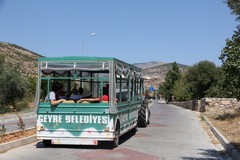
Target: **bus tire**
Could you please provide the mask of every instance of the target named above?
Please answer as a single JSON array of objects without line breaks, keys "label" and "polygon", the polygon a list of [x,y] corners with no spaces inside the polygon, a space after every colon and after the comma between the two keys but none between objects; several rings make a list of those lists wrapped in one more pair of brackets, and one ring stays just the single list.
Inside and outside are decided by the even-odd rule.
[{"label": "bus tire", "polygon": [[148,104],[147,102],[143,102],[143,103],[139,111],[138,124],[139,127],[148,127],[146,126],[150,123],[149,120],[149,113]]},{"label": "bus tire", "polygon": [[120,125],[118,121],[114,134],[114,138],[112,144],[112,148],[114,148],[118,147],[119,143],[120,131]]}]

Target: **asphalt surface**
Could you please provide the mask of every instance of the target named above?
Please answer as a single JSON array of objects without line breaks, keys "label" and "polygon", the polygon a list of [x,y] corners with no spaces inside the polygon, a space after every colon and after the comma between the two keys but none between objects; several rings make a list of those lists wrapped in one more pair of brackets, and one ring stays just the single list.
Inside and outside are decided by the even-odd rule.
[{"label": "asphalt surface", "polygon": [[118,148],[110,149],[107,143],[103,143],[97,146],[76,146],[58,145],[47,147],[40,141],[35,142],[27,145],[10,150],[5,153],[0,154],[0,160],[24,160],[28,159],[45,160],[59,159],[63,160],[76,159],[87,160],[91,159],[96,160],[159,160],[193,160],[197,159],[204,160],[230,160],[231,158],[219,154],[216,147],[212,144],[210,139],[202,128],[197,116],[196,116],[194,112],[171,105],[164,104],[160,104],[155,101],[151,107],[151,124],[146,128],[140,128],[136,134],[130,132],[124,135],[120,139],[120,144]]},{"label": "asphalt surface", "polygon": [[[0,124],[3,125],[4,123],[6,130],[7,128],[6,133],[9,133],[13,132],[18,131],[20,130],[18,124],[19,120],[17,115],[15,114],[6,114],[8,115],[4,115],[0,116]],[[35,127],[36,123],[36,114],[33,112],[28,112],[26,113],[19,113],[19,114],[22,118],[25,125],[25,129],[31,128]]]}]

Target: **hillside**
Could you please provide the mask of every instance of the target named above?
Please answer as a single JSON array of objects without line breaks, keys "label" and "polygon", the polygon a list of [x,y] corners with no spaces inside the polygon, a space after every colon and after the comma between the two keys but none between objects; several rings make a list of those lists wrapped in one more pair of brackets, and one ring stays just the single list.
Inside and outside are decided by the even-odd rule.
[{"label": "hillside", "polygon": [[132,64],[140,68],[145,69],[157,66],[161,65],[166,64],[165,62],[157,61],[153,61],[149,62],[137,63]]},{"label": "hillside", "polygon": [[[168,63],[164,64],[156,66],[149,68],[143,69],[143,76],[146,78],[145,83],[145,87],[155,86],[153,87],[156,89],[157,89],[159,85],[163,82],[164,82],[165,76],[166,74],[172,66],[172,63]],[[179,64],[178,65],[181,72],[186,72],[188,67],[187,65]]]},{"label": "hillside", "polygon": [[0,42],[0,54],[4,55],[5,57],[5,61],[9,64],[19,69],[22,74],[27,75],[36,75],[37,73],[37,64],[36,59],[44,56],[38,55],[40,54],[35,53],[17,45],[4,42]]},{"label": "hillside", "polygon": [[[13,66],[14,66],[19,69],[24,75],[34,75],[34,77],[37,73],[37,64],[36,59],[43,56],[39,54],[33,52],[29,50],[17,45],[4,42],[0,42],[0,54],[4,55],[5,57],[6,62]],[[172,64],[159,61],[153,61],[149,62],[139,63],[132,64],[139,67],[143,69],[143,76],[146,78],[145,83],[145,87],[148,87],[153,86],[157,89],[159,85],[163,82],[164,82],[165,76],[168,71],[171,67]],[[185,72],[187,70],[188,66],[180,64],[178,64],[181,71]]]}]

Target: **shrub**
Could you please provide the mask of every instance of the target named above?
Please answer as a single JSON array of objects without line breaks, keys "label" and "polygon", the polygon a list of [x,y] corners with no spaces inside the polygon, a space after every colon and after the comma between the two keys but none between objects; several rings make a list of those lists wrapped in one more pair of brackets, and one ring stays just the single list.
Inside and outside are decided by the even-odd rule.
[{"label": "shrub", "polygon": [[18,102],[24,98],[26,93],[27,93],[28,83],[24,77],[21,74],[17,68],[13,68],[12,66],[7,66],[9,65],[4,64],[4,57],[0,55],[0,60],[2,63],[0,64],[0,68],[2,68],[1,72],[0,73],[0,86],[1,90],[0,95],[0,106],[1,108],[0,113],[5,113],[10,111],[12,110],[8,107],[10,106],[12,106],[16,107],[17,102]]}]

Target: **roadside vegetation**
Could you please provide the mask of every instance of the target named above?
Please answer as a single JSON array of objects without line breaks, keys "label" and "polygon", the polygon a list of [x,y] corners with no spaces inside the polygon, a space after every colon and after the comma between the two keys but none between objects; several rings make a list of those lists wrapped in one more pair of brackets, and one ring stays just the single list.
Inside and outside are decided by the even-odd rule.
[{"label": "roadside vegetation", "polygon": [[35,92],[36,81],[34,77],[31,77],[23,76],[17,67],[14,67],[10,65],[5,62],[5,58],[1,53],[0,55],[0,86],[1,90],[0,95],[0,114],[11,112],[14,110],[19,111],[26,109],[29,107],[30,102],[32,102],[34,98]]},{"label": "roadside vegetation", "polygon": [[218,67],[212,62],[206,61],[202,61],[190,67],[189,68],[187,72],[181,73],[176,62],[172,63],[172,68],[168,71],[166,75],[165,82],[160,85],[159,88],[159,94],[161,94],[167,102],[176,101],[183,101],[200,99],[206,97],[234,97],[234,95],[228,95],[226,91],[225,93],[223,90],[224,85],[223,84],[223,80],[224,74],[222,70],[222,67]]}]

